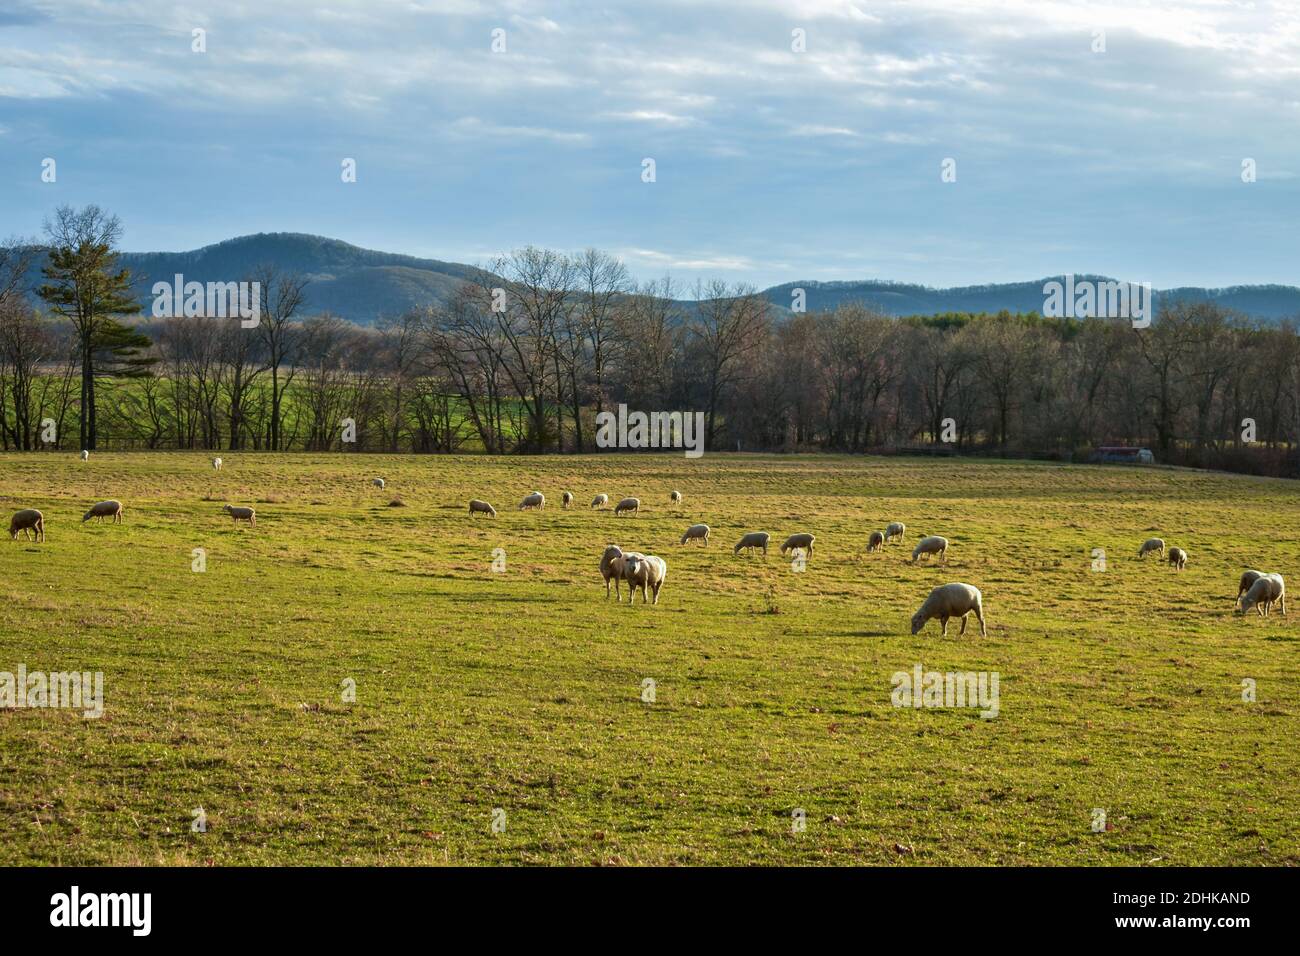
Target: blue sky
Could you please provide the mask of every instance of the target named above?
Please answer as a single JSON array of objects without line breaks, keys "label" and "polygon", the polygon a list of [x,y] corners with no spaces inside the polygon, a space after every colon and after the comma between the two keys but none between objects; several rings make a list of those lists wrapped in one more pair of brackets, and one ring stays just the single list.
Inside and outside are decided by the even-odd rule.
[{"label": "blue sky", "polygon": [[[620,254],[638,278],[716,276],[763,286],[799,279],[892,279],[944,286],[1027,279],[1073,271],[1109,274],[1159,287],[1300,281],[1300,6],[1293,2],[1061,2],[1057,0],[743,3],[405,2],[164,2],[160,0],[6,0],[0,11],[0,234],[34,235],[55,205],[96,202],[123,218],[125,250],[183,250],[258,231],[309,231],[384,250],[472,263],[529,243],[571,251],[591,245]],[[341,182],[340,162],[357,159],[357,183]],[[191,52],[193,28],[206,29],[207,53]],[[941,182],[943,159],[956,159],[956,183]],[[41,161],[57,162],[57,182],[41,182]],[[1256,160],[1257,182],[1241,182],[1244,158]],[[642,182],[642,159],[656,160],[656,182]],[[494,29],[505,30],[505,53],[491,52]],[[793,30],[804,30],[806,50],[793,51]]]}]

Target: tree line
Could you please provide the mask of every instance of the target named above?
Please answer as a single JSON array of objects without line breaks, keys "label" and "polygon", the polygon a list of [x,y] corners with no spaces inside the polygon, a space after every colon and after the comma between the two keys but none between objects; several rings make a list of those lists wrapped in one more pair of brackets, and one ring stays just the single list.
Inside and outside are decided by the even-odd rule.
[{"label": "tree line", "polygon": [[[1261,323],[1205,302],[1165,304],[1149,329],[1107,319],[1050,319],[1034,314],[968,314],[891,318],[859,303],[816,314],[779,311],[752,287],[702,280],[685,289],[669,278],[638,284],[617,257],[592,249],[573,255],[528,246],[477,269],[452,297],[363,328],[329,314],[304,314],[305,277],[269,266],[235,279],[258,283],[260,315],[251,329],[235,318],[139,315],[128,274],[115,265],[119,221],[94,206],[59,209],[46,226],[46,244],[13,241],[0,245],[0,447],[11,449],[94,447],[522,453],[595,451],[595,415],[623,404],[636,411],[703,411],[706,450],[942,451],[1079,460],[1097,446],[1111,443],[1150,446],[1162,461],[1273,474],[1295,474],[1300,418],[1300,336],[1295,322]],[[43,307],[33,307],[26,292],[34,288]]]}]

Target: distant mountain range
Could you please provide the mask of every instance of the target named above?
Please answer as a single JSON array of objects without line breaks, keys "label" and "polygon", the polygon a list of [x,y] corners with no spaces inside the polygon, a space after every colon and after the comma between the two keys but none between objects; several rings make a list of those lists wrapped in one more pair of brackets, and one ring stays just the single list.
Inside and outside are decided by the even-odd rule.
[{"label": "distant mountain range", "polygon": [[[472,269],[469,265],[368,250],[334,239],[298,233],[272,233],[239,237],[188,252],[122,253],[121,263],[132,271],[142,304],[149,309],[152,283],[182,274],[187,281],[233,281],[250,275],[260,264],[271,264],[283,270],[300,272],[311,279],[305,293],[307,312],[328,311],[358,323],[370,324],[383,315],[397,315],[411,307],[446,301]],[[792,305],[792,289],[805,289],[807,311],[828,310],[842,303],[859,302],[891,315],[929,315],[953,312],[1042,311],[1046,278],[1030,281],[942,289],[880,280],[791,282],[764,290],[764,295],[784,312]],[[1155,291],[1156,302],[1173,299],[1212,301],[1254,317],[1271,321],[1300,315],[1300,287],[1279,285],[1256,285],[1214,289],[1191,287]]]}]

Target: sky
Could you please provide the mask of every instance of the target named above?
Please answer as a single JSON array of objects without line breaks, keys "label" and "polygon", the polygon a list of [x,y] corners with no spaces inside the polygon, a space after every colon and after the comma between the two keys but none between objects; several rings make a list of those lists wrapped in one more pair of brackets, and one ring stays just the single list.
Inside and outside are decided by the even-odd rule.
[{"label": "sky", "polygon": [[[96,203],[121,217],[128,251],[180,251],[255,232],[308,232],[386,251],[475,264],[527,244],[571,251],[593,246],[620,255],[638,279],[715,277],[762,287],[795,280],[890,279],[942,287],[1094,272],[1163,287],[1300,282],[1300,2],[1014,0],[579,2],[210,0],[5,0],[0,6],[0,235],[39,235],[44,219],[60,204]],[[343,182],[343,160],[356,160],[356,182]],[[45,159],[54,159],[55,182],[42,181]],[[1254,161],[1255,182],[1242,181],[1246,160]]]}]

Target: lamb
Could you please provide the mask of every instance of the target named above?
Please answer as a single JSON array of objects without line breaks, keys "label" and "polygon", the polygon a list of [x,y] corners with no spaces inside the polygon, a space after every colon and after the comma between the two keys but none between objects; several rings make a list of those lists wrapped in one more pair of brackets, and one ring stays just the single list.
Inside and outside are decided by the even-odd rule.
[{"label": "lamb", "polygon": [[223,506],[223,510],[231,516],[235,525],[241,520],[247,521],[252,526],[256,526],[255,515],[255,509],[251,507],[241,506],[232,506],[228,504]]},{"label": "lamb", "polygon": [[535,491],[523,498],[518,507],[519,510],[535,508],[540,510],[544,509],[545,499],[544,495],[539,491]]},{"label": "lamb", "polygon": [[562,505],[563,509],[569,509],[574,499],[574,495],[567,490],[562,492]]},{"label": "lamb", "polygon": [[653,590],[653,603],[657,605],[660,590],[666,578],[667,566],[664,560],[656,556],[631,553],[623,556],[623,579],[629,582],[630,594],[630,607],[634,602],[636,588],[640,586],[643,596],[643,603],[650,603],[648,591]]},{"label": "lamb", "polygon": [[89,456],[89,451],[84,449],[83,449],[80,456],[82,461],[88,460]]},{"label": "lamb", "polygon": [[682,496],[681,492],[677,490],[670,491],[669,499],[671,504],[676,505],[680,505],[682,501]]},{"label": "lamb", "polygon": [[1235,601],[1234,606],[1239,603],[1243,593],[1247,592],[1250,588],[1259,578],[1264,576],[1264,572],[1248,569],[1242,573],[1239,583],[1239,590]]},{"label": "lamb", "polygon": [[979,589],[965,583],[951,583],[934,588],[911,620],[911,634],[916,635],[930,619],[938,617],[941,622],[941,635],[945,638],[950,617],[961,617],[962,621],[959,636],[965,632],[968,614],[974,613],[979,621],[981,636],[987,636],[985,620],[982,611],[982,595]]},{"label": "lamb", "polygon": [[906,528],[905,524],[901,522],[891,522],[886,528],[883,540],[887,543],[897,538],[899,543],[903,542]]},{"label": "lamb", "polygon": [[770,535],[766,532],[750,532],[743,535],[732,551],[738,555],[742,549],[746,549],[752,554],[754,548],[761,548],[766,557]]},{"label": "lamb", "polygon": [[372,485],[377,488],[382,490],[385,486],[385,480],[381,477],[377,477],[371,480]]},{"label": "lamb", "polygon": [[496,517],[497,513],[492,505],[485,501],[477,499],[472,499],[469,503],[469,513],[472,518],[477,513],[482,513],[492,517]]},{"label": "lamb", "polygon": [[1162,559],[1165,555],[1165,542],[1159,538],[1149,538],[1141,546],[1138,554],[1139,558],[1144,558],[1148,553],[1157,552]]},{"label": "lamb", "polygon": [[212,459],[212,465],[215,470],[219,471],[222,466],[222,460],[219,456]]},{"label": "lamb", "polygon": [[927,556],[935,554],[939,555],[941,563],[946,563],[946,550],[949,543],[947,539],[941,536],[927,536],[921,540],[913,551],[911,561],[914,565],[922,555]]},{"label": "lamb", "polygon": [[706,524],[701,523],[692,525],[686,530],[681,539],[681,544],[685,545],[688,540],[701,540],[704,546],[708,546],[708,540],[710,532],[710,527]]},{"label": "lamb", "polygon": [[879,531],[874,531],[870,534],[867,552],[873,552],[882,550],[885,538],[883,533]]},{"label": "lamb", "polygon": [[83,524],[94,516],[101,524],[105,517],[113,517],[113,523],[121,523],[123,514],[123,507],[120,501],[114,500],[105,500],[92,505],[83,517]]},{"label": "lamb", "polygon": [[602,507],[608,504],[608,494],[600,493],[592,500],[590,508],[594,509]]},{"label": "lamb", "polygon": [[1253,607],[1260,616],[1266,616],[1275,602],[1280,603],[1281,612],[1285,617],[1285,587],[1283,577],[1277,574],[1264,574],[1253,583],[1243,599],[1238,613],[1244,615]]},{"label": "lamb", "polygon": [[615,507],[614,512],[616,516],[629,511],[634,514],[638,514],[640,503],[639,499],[635,497],[629,497],[621,500]]},{"label": "lamb", "polygon": [[12,540],[16,540],[20,531],[23,533],[24,537],[30,540],[34,533],[34,541],[41,542],[45,540],[43,517],[42,511],[34,509],[24,509],[15,513],[11,519],[9,531]]},{"label": "lamb", "polygon": [[788,551],[796,549],[803,549],[810,558],[813,553],[813,545],[816,537],[810,533],[796,533],[789,536],[783,544],[780,549],[782,556]]},{"label": "lamb", "polygon": [[1178,570],[1183,570],[1186,565],[1188,557],[1186,551],[1177,547],[1169,548],[1168,555],[1168,562]]}]

